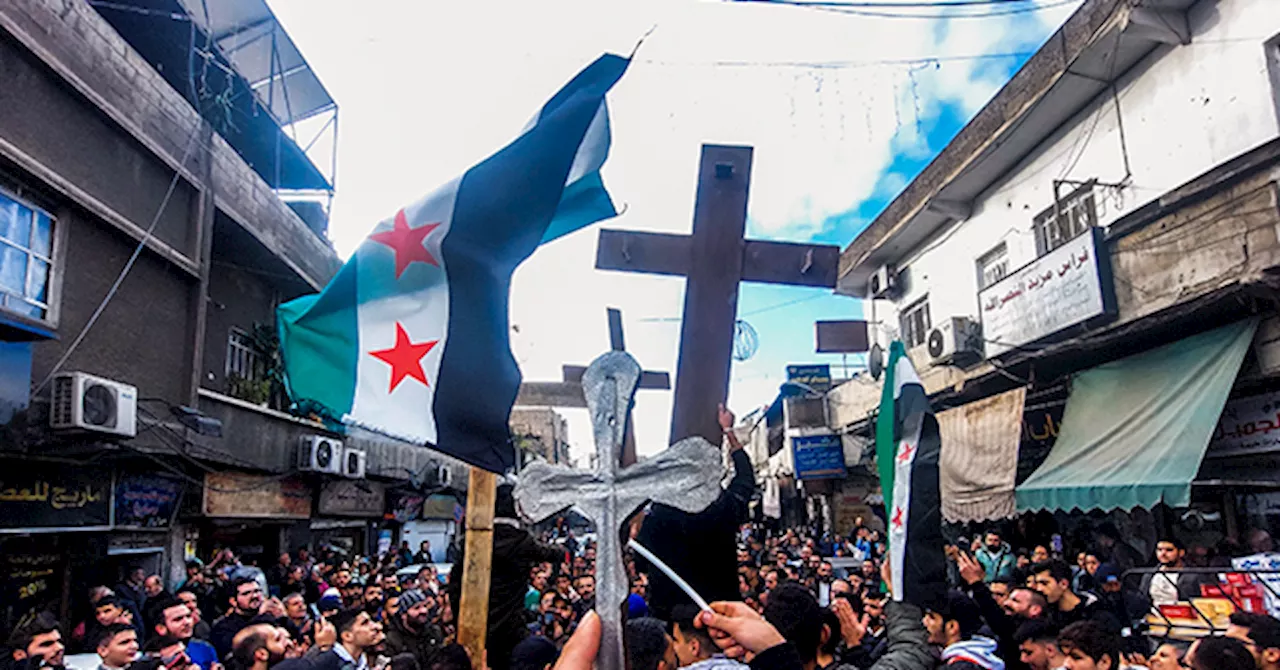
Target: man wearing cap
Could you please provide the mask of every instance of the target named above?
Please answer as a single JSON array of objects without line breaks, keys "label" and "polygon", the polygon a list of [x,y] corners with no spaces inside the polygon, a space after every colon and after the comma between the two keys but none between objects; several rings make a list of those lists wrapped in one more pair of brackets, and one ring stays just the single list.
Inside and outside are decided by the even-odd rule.
[{"label": "man wearing cap", "polygon": [[995,640],[977,634],[983,625],[981,610],[971,598],[956,590],[952,590],[947,593],[945,600],[925,613],[923,620],[931,644],[943,647],[942,656],[943,666],[949,670],[1005,670],[1005,663],[997,654],[997,644]]},{"label": "man wearing cap", "polygon": [[387,617],[384,630],[386,639],[385,646],[387,654],[392,657],[406,653],[412,654],[418,662],[420,668],[428,668],[441,645],[444,637],[440,628],[430,622],[437,608],[435,596],[418,589],[410,589],[400,595],[397,615]]}]

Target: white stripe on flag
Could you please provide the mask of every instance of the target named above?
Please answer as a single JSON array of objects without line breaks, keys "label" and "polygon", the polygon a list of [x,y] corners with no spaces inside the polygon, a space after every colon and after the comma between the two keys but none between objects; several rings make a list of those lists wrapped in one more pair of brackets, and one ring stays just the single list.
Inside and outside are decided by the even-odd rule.
[{"label": "white stripe on flag", "polygon": [[[357,281],[359,326],[357,378],[351,418],[362,424],[373,426],[383,432],[421,442],[436,443],[437,427],[433,411],[434,394],[448,330],[449,292],[442,243],[450,229],[460,176],[403,210],[410,229],[439,222],[438,227],[425,237],[424,244],[439,266],[419,262],[409,266],[402,277],[397,277],[393,250],[368,239],[357,249],[358,269]],[[369,353],[396,347],[396,324],[401,324],[413,344],[435,341],[436,345],[419,360],[428,384],[409,378],[402,379],[391,393],[392,367]],[[379,223],[374,233],[392,230],[395,218]]]},{"label": "white stripe on flag", "polygon": [[610,141],[609,120],[606,102],[602,101],[585,134],[576,154],[566,181],[566,186],[574,183],[587,174],[597,171],[602,167],[606,159]]},{"label": "white stripe on flag", "polygon": [[[914,443],[921,436],[917,435],[901,435],[895,453],[892,506],[889,512],[891,588],[894,601],[902,601],[904,594],[904,566],[907,532],[910,520],[911,480],[912,469],[918,445]],[[904,355],[897,360],[894,371],[895,392],[894,397],[895,402],[901,398],[903,388],[912,384],[923,387],[909,358]],[[900,428],[904,417],[895,416],[895,421]]]}]

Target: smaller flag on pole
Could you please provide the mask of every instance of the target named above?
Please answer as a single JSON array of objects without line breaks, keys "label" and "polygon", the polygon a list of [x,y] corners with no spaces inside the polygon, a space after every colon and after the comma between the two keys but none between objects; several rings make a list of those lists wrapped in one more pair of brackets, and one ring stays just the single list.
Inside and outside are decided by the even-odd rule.
[{"label": "smaller flag on pole", "polygon": [[940,441],[939,425],[932,411],[924,388],[901,342],[895,340],[890,348],[876,430],[877,463],[888,522],[888,543],[893,599],[926,607],[945,600],[947,585],[944,540],[941,529],[941,501],[939,477]]},{"label": "smaller flag on pole", "polygon": [[548,101],[525,130],[507,146],[448,183],[379,224],[322,292],[281,305],[277,315],[287,383],[293,402],[343,422],[428,446],[489,471],[501,474],[515,465],[508,420],[522,378],[510,350],[508,301],[512,272],[541,244],[617,214],[599,172],[608,154],[611,139],[605,95],[624,74],[630,60],[607,54],[586,67]]}]

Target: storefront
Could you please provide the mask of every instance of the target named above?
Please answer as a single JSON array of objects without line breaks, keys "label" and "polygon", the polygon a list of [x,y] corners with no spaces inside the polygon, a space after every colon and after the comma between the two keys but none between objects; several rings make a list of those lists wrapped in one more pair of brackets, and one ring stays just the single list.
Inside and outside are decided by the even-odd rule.
[{"label": "storefront", "polygon": [[229,548],[246,561],[255,560],[261,565],[273,565],[279,553],[288,547],[287,531],[299,521],[309,520],[312,515],[313,489],[299,476],[262,475],[232,472],[218,472],[205,474],[203,495],[199,518],[191,520],[196,528],[195,543],[197,556],[207,561],[218,549]]},{"label": "storefront", "polygon": [[318,551],[331,550],[348,559],[358,555],[368,556],[376,551],[377,521],[383,518],[386,507],[386,491],[383,483],[364,480],[328,480],[320,488],[318,514],[311,524],[311,545]]},{"label": "storefront", "polygon": [[63,620],[72,617],[73,594],[106,577],[100,560],[106,555],[107,533],[112,527],[112,472],[80,466],[26,461],[20,462],[0,460],[0,472],[17,473],[12,477],[0,476],[0,585],[0,619],[6,631],[40,611],[53,611]]}]

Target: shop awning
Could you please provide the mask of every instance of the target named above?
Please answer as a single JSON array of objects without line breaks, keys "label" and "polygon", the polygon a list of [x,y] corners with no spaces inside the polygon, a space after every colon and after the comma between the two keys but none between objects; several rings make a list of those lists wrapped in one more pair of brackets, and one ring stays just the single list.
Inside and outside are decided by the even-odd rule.
[{"label": "shop awning", "polygon": [[1191,483],[1199,468],[1208,443],[1254,335],[1256,320],[1248,320],[1192,336],[1154,350],[1092,368],[1075,376],[1063,416],[1060,436],[1044,463],[1016,490],[1018,512],[1045,510],[1099,510],[1149,508],[1161,502],[1174,507],[1189,505]]},{"label": "shop awning", "polygon": [[938,414],[941,439],[940,476],[943,515],[946,520],[961,523],[1007,518],[1015,514],[1015,483],[1026,388],[1018,389],[967,404]]}]

